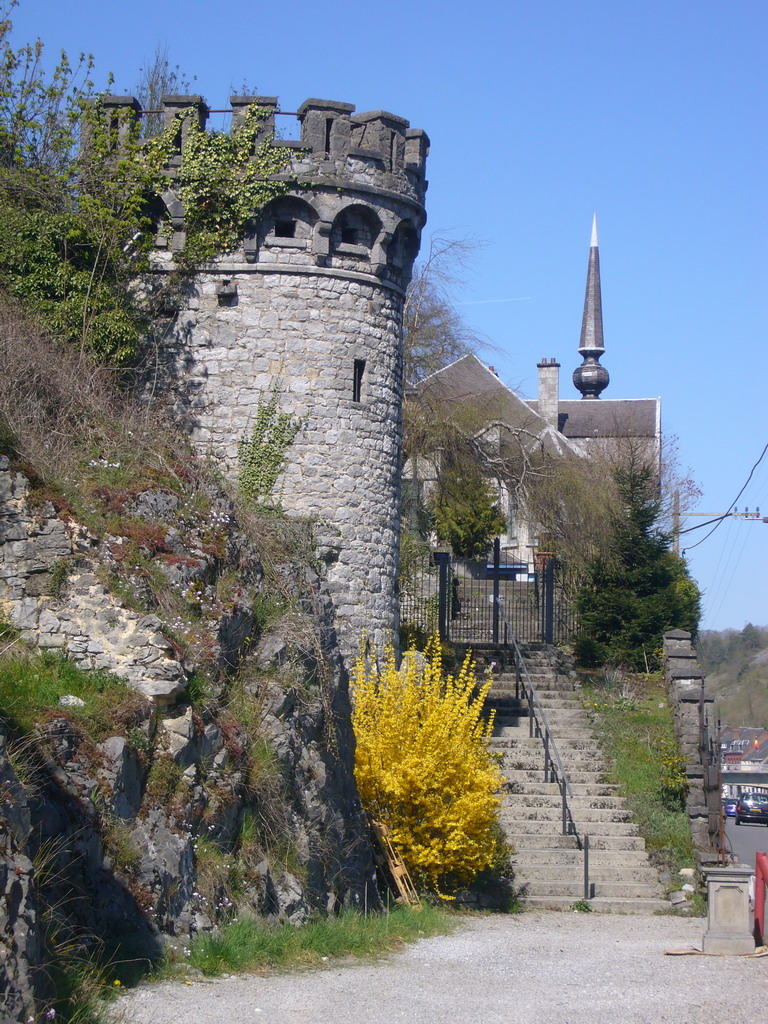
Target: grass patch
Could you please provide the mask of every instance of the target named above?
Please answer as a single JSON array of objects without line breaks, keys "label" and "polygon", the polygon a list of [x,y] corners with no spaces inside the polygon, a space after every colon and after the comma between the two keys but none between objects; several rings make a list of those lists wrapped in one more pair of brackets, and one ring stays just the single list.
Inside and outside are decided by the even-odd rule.
[{"label": "grass patch", "polygon": [[238,846],[239,856],[247,873],[267,856],[274,866],[278,864],[301,879],[306,873],[305,859],[299,853],[297,830],[290,811],[291,799],[281,762],[265,734],[264,719],[266,714],[263,697],[252,693],[242,671],[229,689],[226,710],[231,717],[231,726],[227,727],[231,752],[237,756],[240,751],[245,756],[248,805],[242,819]]},{"label": "grass patch", "polygon": [[602,679],[592,676],[584,680],[585,703],[595,722],[597,739],[613,766],[611,781],[619,784],[649,852],[658,863],[666,865],[672,873],[694,865],[694,851],[684,799],[685,791],[680,782],[681,759],[677,753],[672,713],[661,676],[623,677],[621,682],[608,675]]},{"label": "grass patch", "polygon": [[[58,1024],[109,1024],[113,1018],[108,1009],[108,1004],[117,989],[110,989],[102,975],[107,972],[96,955],[91,958],[70,953],[56,953],[48,967],[49,980],[53,993],[50,1009],[36,1018],[42,1022],[54,1021]],[[55,1010],[55,1018],[49,1015]]]},{"label": "grass patch", "polygon": [[167,807],[183,786],[183,771],[171,755],[157,754],[151,764],[147,779],[145,791],[145,800],[151,804]]},{"label": "grass patch", "polygon": [[196,886],[199,901],[206,913],[215,921],[225,918],[231,918],[238,901],[243,896],[244,876],[244,869],[238,857],[232,852],[226,850],[214,840],[201,835],[195,842]]},{"label": "grass patch", "polygon": [[365,916],[356,911],[345,911],[338,916],[314,920],[300,927],[288,925],[271,926],[260,920],[240,918],[211,935],[203,935],[192,941],[189,963],[207,975],[216,975],[224,972],[255,971],[272,968],[289,969],[316,965],[330,959],[351,956],[362,958],[375,958],[394,951],[421,937],[449,933],[458,923],[445,912],[426,905],[421,911],[399,906],[389,913]]},{"label": "grass patch", "polygon": [[[112,734],[129,717],[132,706],[142,704],[144,699],[121,680],[107,672],[83,669],[59,655],[48,651],[37,652],[15,643],[0,656],[0,715],[17,733],[28,734],[36,723],[55,713],[65,716],[79,725],[86,737],[98,743]],[[83,707],[60,707],[58,698],[70,694],[84,701]]]},{"label": "grass patch", "polygon": [[102,830],[102,839],[105,849],[111,858],[115,869],[123,874],[135,872],[139,867],[141,860],[141,853],[136,847],[133,841],[130,828],[121,818],[108,818],[104,823]]}]

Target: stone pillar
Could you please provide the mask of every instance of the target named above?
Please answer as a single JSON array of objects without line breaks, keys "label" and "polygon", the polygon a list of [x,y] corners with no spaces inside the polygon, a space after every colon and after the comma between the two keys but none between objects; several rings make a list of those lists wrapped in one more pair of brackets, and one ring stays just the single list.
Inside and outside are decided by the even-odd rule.
[{"label": "stone pillar", "polygon": [[719,743],[712,733],[713,717],[713,698],[704,691],[704,675],[698,664],[690,633],[683,630],[671,630],[664,635],[664,673],[670,700],[674,713],[676,735],[681,752],[686,761],[686,773],[688,784],[687,808],[694,845],[699,855],[710,853],[719,847],[720,786],[719,781]]},{"label": "stone pillar", "polygon": [[707,930],[703,939],[703,952],[708,953],[734,955],[754,954],[755,944],[750,928],[749,881],[753,869],[746,865],[738,864],[731,866],[705,869],[708,901],[708,913]]}]

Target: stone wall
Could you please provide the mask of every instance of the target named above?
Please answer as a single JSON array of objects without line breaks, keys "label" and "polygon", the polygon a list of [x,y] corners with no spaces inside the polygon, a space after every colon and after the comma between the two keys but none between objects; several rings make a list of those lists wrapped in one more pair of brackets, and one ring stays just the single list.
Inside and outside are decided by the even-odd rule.
[{"label": "stone wall", "polygon": [[706,693],[704,687],[705,676],[698,664],[690,633],[683,630],[672,630],[664,635],[664,675],[673,709],[676,735],[682,755],[685,759],[688,785],[687,807],[693,840],[699,858],[706,862],[719,847],[721,790],[719,777],[720,767],[720,751],[713,715],[713,698]]},{"label": "stone wall", "polygon": [[[352,652],[364,627],[381,641],[386,633],[395,631],[397,610],[396,587],[398,561],[401,425],[401,297],[377,283],[336,277],[310,265],[300,273],[259,273],[247,265],[231,271],[238,288],[238,306],[219,306],[214,276],[197,277],[186,307],[163,342],[176,415],[188,431],[198,451],[230,473],[237,473],[237,444],[253,424],[260,401],[266,404],[274,387],[281,391],[279,405],[303,423],[286,454],[285,467],[272,496],[292,515],[306,516],[317,524],[317,533],[329,554],[328,584],[346,654]],[[363,365],[359,401],[355,396],[355,366]]]}]

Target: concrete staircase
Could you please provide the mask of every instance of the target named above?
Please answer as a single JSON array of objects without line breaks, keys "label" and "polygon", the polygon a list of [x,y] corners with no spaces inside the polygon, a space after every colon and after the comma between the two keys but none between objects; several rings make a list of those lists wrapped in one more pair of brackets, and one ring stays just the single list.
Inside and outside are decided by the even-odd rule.
[{"label": "concrete staircase", "polygon": [[[555,651],[542,647],[529,647],[523,651],[528,672],[545,713],[573,791],[571,810],[579,835],[590,835],[590,904],[593,910],[638,913],[669,909],[669,901],[662,899],[657,874],[646,856],[645,845],[616,786],[604,782],[607,766],[600,757],[589,722],[571,677],[558,671]],[[496,710],[495,728],[489,746],[499,753],[507,784],[501,811],[501,822],[514,851],[515,884],[524,905],[563,908],[584,898],[584,856],[574,836],[562,836],[562,803],[558,783],[544,783],[544,740],[530,737],[527,708],[515,700],[515,673],[496,676],[488,700],[488,707]]]}]

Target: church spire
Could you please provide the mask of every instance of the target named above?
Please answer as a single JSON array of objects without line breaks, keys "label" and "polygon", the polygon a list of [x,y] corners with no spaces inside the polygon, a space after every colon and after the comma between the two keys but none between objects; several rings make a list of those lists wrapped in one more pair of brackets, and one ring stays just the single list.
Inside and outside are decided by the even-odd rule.
[{"label": "church spire", "polygon": [[593,219],[584,307],[580,337],[579,352],[583,357],[583,363],[573,373],[574,386],[581,392],[583,399],[597,399],[609,383],[608,371],[600,365],[599,360],[604,351],[599,254],[596,217],[596,213]]}]

